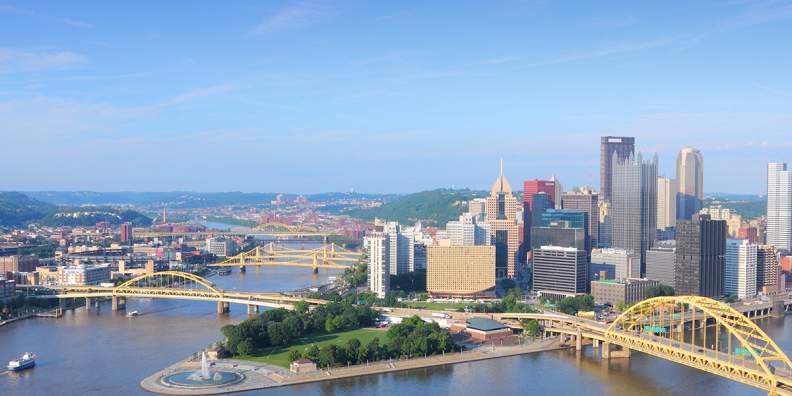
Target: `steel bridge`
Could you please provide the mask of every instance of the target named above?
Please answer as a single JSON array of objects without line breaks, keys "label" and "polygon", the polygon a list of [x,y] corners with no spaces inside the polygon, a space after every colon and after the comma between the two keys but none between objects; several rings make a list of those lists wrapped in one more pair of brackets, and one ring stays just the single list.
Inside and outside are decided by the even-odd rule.
[{"label": "steel bridge", "polygon": [[112,310],[125,309],[126,298],[143,298],[172,299],[217,302],[218,306],[218,313],[228,312],[231,304],[240,304],[248,306],[248,314],[258,312],[260,307],[292,309],[295,303],[302,300],[311,305],[321,305],[327,302],[323,300],[298,298],[279,293],[262,293],[227,291],[220,289],[211,282],[195,274],[175,271],[165,271],[139,276],[114,287],[88,286],[65,286],[55,288],[56,294],[38,296],[42,298],[58,298],[62,300],[70,298],[86,298],[86,307],[90,309],[92,301],[99,298],[112,298]]},{"label": "steel bridge", "polygon": [[257,267],[264,266],[281,266],[311,268],[316,273],[319,268],[336,269],[344,269],[353,267],[360,263],[362,256],[361,252],[346,249],[334,243],[326,244],[314,249],[293,249],[271,242],[231,257],[226,258],[226,260],[208,265],[215,267],[239,267],[241,271],[245,271],[246,267],[251,266]]},{"label": "steel bridge", "polygon": [[590,340],[594,348],[601,348],[602,358],[629,357],[631,351],[637,351],[698,369],[767,391],[771,395],[792,395],[792,364],[787,356],[765,332],[743,314],[727,304],[704,297],[692,296],[650,298],[636,304],[625,311],[613,322],[609,324],[561,314],[542,313],[528,314],[496,314],[497,319],[511,322],[516,327],[521,320],[534,319],[541,323],[546,333],[559,334],[574,340],[576,349],[580,350],[585,340]]}]

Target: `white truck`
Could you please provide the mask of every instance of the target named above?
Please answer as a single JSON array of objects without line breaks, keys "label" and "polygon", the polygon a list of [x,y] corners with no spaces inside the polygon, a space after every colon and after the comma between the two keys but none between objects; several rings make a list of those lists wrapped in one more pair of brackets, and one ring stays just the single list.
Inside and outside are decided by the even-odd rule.
[{"label": "white truck", "polygon": [[447,313],[443,312],[433,312],[432,315],[433,319],[434,318],[451,319],[451,315]]}]

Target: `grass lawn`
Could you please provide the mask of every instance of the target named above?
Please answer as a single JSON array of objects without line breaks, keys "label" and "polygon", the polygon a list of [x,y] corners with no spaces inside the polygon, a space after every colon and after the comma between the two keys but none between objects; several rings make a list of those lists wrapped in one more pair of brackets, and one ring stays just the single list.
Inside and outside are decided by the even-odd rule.
[{"label": "grass lawn", "polygon": [[302,351],[311,344],[316,344],[319,348],[324,345],[335,344],[340,346],[346,344],[349,339],[357,338],[363,346],[373,339],[379,337],[382,343],[385,337],[385,332],[377,329],[364,328],[349,331],[331,334],[324,334],[309,336],[299,339],[293,341],[292,345],[285,347],[277,347],[263,348],[256,351],[255,355],[251,356],[236,356],[235,359],[247,360],[275,365],[281,367],[288,368],[290,363],[289,358],[289,350],[298,350]]},{"label": "grass lawn", "polygon": [[423,309],[434,310],[446,310],[455,311],[460,308],[463,308],[474,303],[446,303],[430,302],[408,301],[403,301],[407,306],[411,308]]}]

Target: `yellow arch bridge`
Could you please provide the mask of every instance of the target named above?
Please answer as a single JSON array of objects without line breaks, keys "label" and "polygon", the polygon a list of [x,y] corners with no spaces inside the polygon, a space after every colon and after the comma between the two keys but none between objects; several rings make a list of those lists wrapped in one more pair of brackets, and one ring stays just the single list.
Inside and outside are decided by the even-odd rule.
[{"label": "yellow arch bridge", "polygon": [[57,294],[39,297],[64,299],[73,298],[86,298],[86,307],[90,309],[93,300],[99,298],[112,298],[112,310],[124,309],[127,298],[142,298],[173,299],[216,302],[218,306],[218,313],[228,312],[231,304],[247,305],[249,314],[259,311],[260,307],[292,309],[295,303],[302,300],[311,305],[323,305],[327,301],[316,299],[305,299],[278,293],[261,293],[226,291],[220,289],[211,282],[194,274],[175,271],[163,271],[137,277],[114,287],[88,286],[66,286],[57,288]]},{"label": "yellow arch bridge", "polygon": [[316,272],[321,268],[334,269],[344,269],[352,267],[360,263],[362,258],[362,252],[346,249],[334,243],[326,244],[314,249],[293,249],[270,242],[263,246],[259,246],[255,248],[210,265],[214,267],[239,267],[244,272],[248,266],[258,267],[265,266],[281,266],[311,268]]},{"label": "yellow arch bridge", "polygon": [[535,319],[542,323],[545,333],[558,334],[575,343],[576,349],[580,350],[585,342],[601,349],[602,358],[629,357],[631,349],[705,371],[767,391],[771,395],[792,395],[792,364],[787,356],[765,332],[743,314],[727,304],[704,297],[692,296],[678,296],[647,299],[629,308],[610,324],[554,313],[522,314],[494,314],[495,318],[503,320],[517,327],[522,320]]}]

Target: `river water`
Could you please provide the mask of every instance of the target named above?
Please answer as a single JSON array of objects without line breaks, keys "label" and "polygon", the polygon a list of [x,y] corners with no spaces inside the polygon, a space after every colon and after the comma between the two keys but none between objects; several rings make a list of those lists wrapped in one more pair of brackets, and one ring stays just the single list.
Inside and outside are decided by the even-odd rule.
[{"label": "river water", "polygon": [[[31,319],[0,327],[0,362],[5,362],[26,350],[39,354],[36,368],[20,373],[0,373],[0,395],[128,395],[147,394],[137,385],[141,379],[185,357],[220,338],[219,329],[225,324],[240,321],[246,317],[245,307],[232,305],[230,316],[218,318],[215,303],[129,299],[127,310],[140,310],[141,316],[127,319],[123,313],[113,313],[105,303],[98,312],[81,310],[68,313],[61,319]],[[631,359],[616,360],[603,364],[588,349],[581,356],[572,351],[557,351],[448,366],[289,387],[248,393],[268,395],[383,395],[397,393],[401,395],[489,395],[546,394],[569,395],[759,395],[763,393],[753,388],[663,360],[636,353]],[[321,284],[337,272],[323,270],[314,275],[310,270],[294,268],[264,268],[258,271],[251,268],[245,275],[235,272],[228,276],[211,278],[217,285],[226,290],[257,291],[281,291]],[[766,319],[760,323],[788,354],[792,354],[792,319]]]}]

